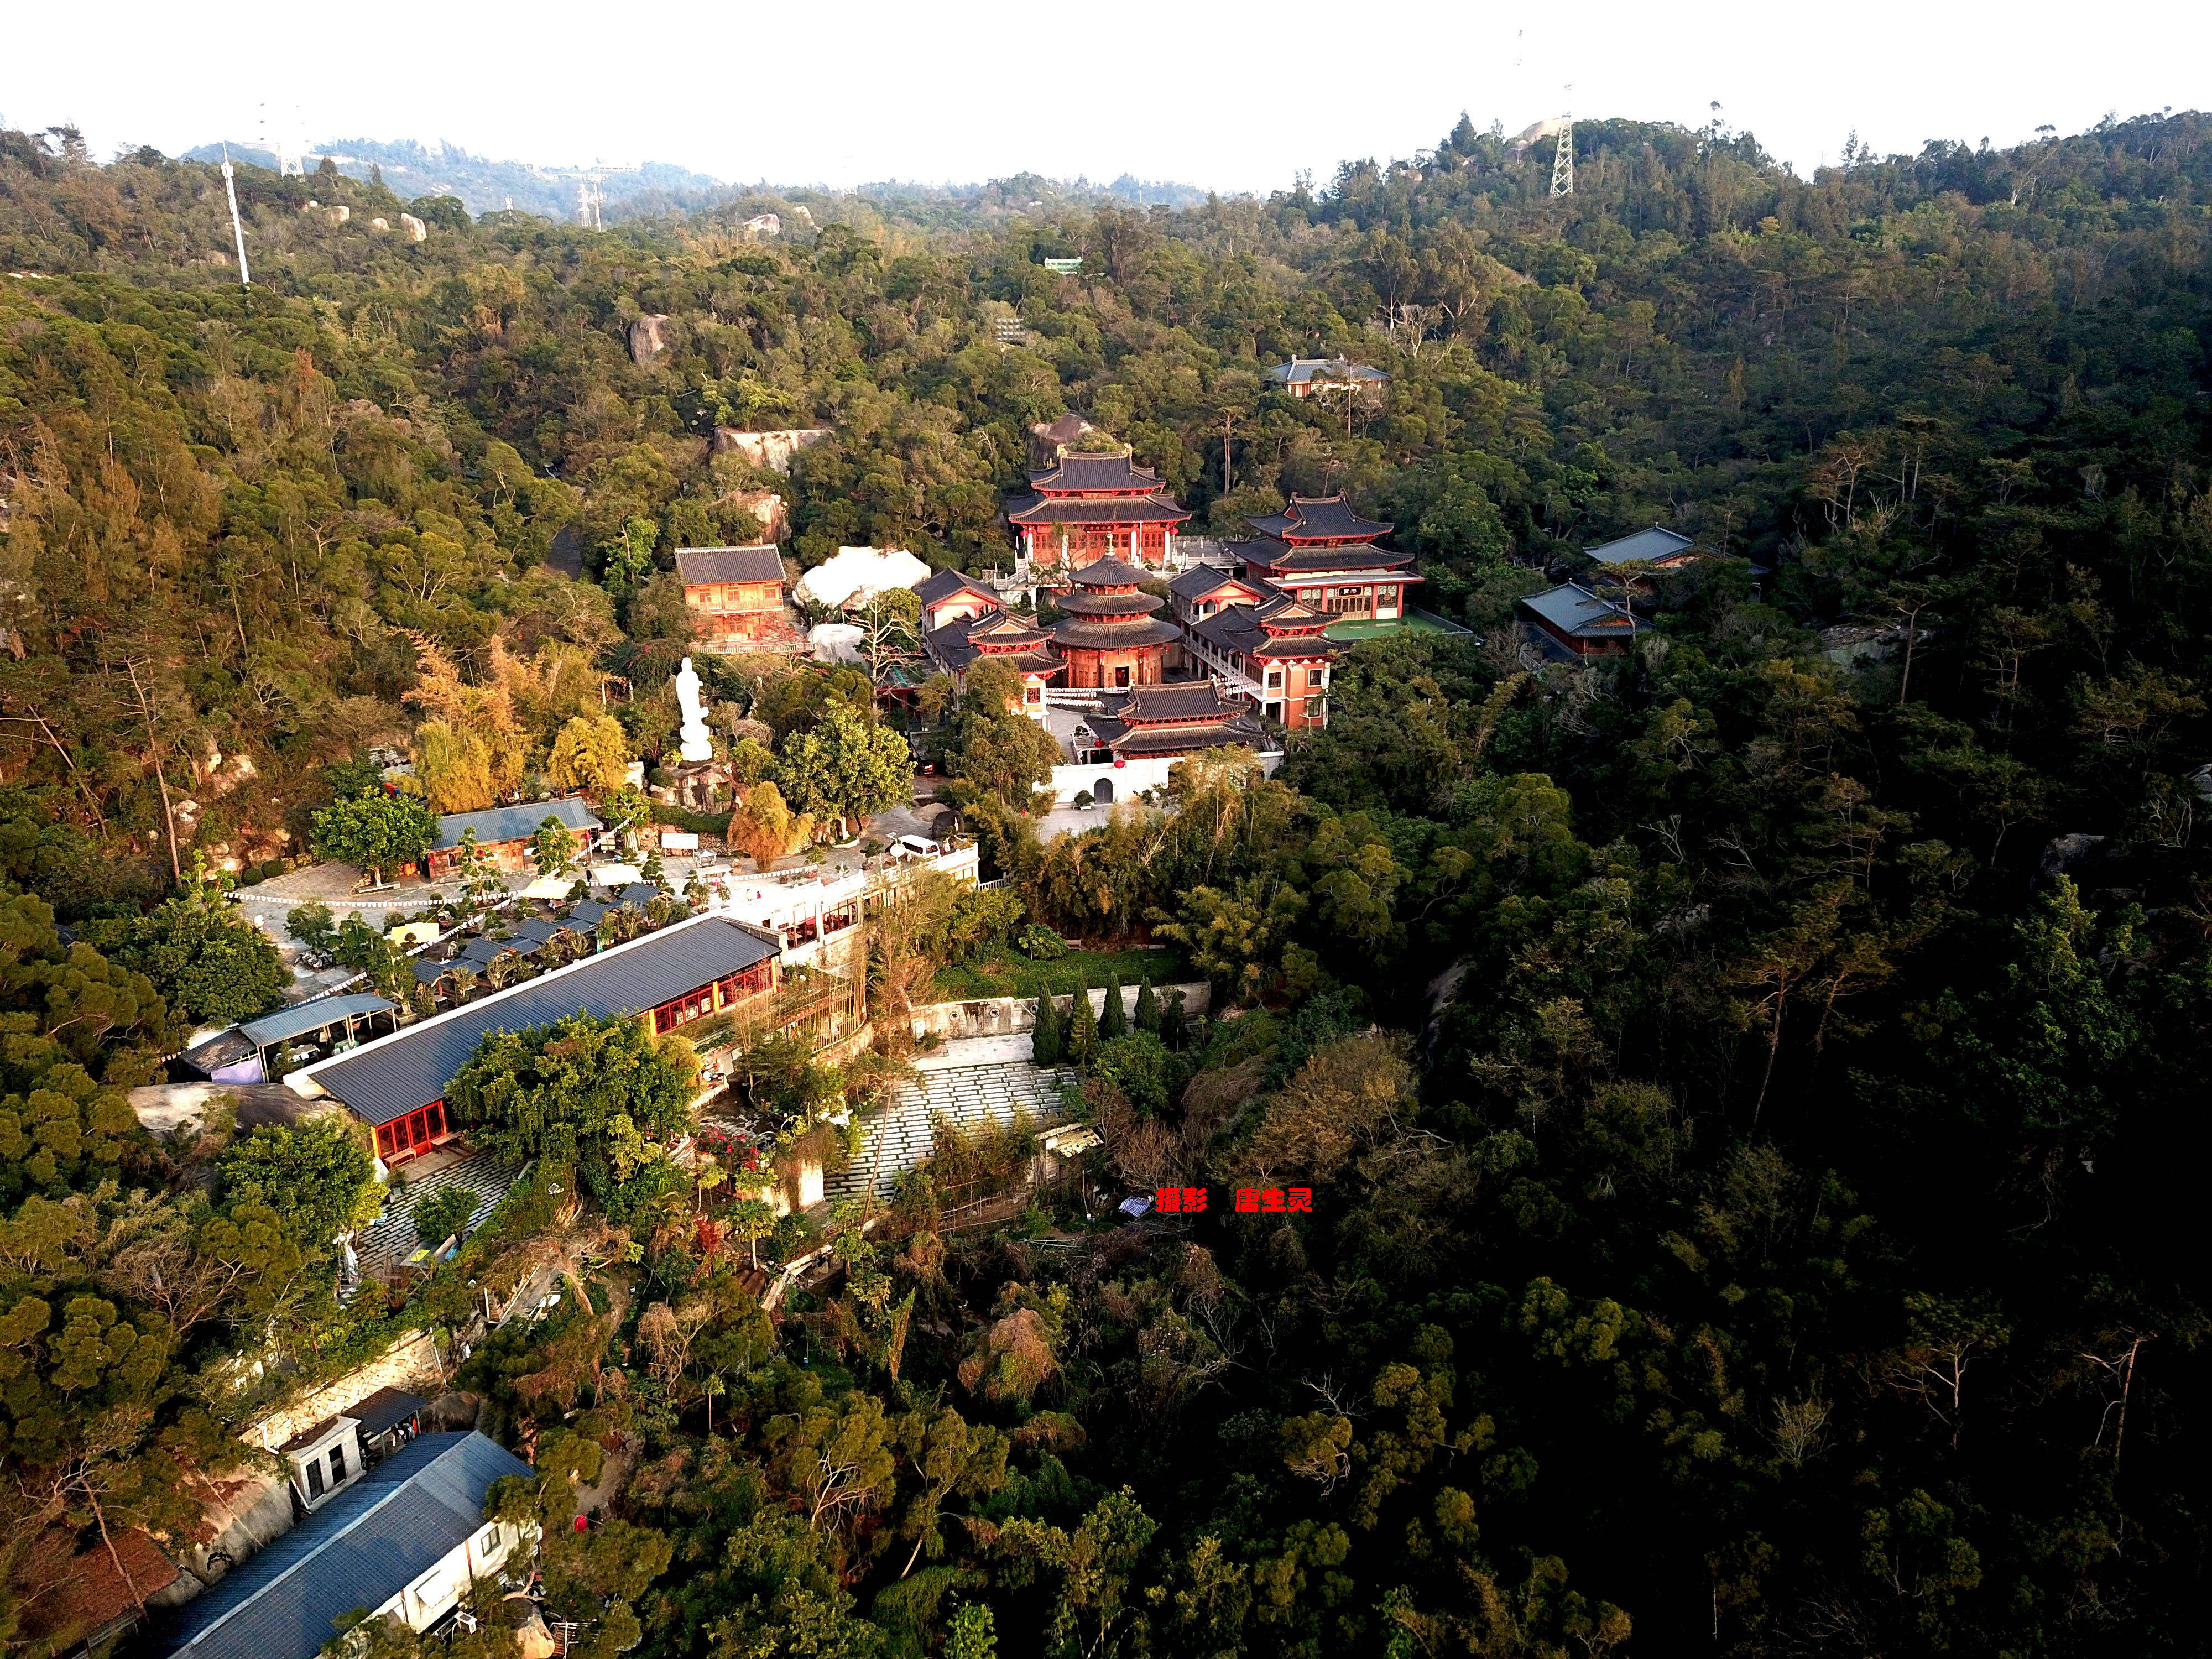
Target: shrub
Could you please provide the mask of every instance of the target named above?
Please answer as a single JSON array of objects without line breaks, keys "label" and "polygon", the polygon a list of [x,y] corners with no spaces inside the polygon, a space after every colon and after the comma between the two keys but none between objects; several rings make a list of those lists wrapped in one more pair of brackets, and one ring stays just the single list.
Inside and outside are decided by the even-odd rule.
[{"label": "shrub", "polygon": [[1156,1035],[1139,1031],[1115,1038],[1101,1046],[1094,1067],[1098,1076],[1112,1083],[1138,1111],[1149,1117],[1164,1114],[1176,1083],[1176,1063]]},{"label": "shrub", "polygon": [[1042,924],[1033,923],[1023,928],[1017,939],[1018,948],[1025,955],[1036,961],[1048,962],[1060,959],[1066,954],[1066,944],[1057,930]]},{"label": "shrub", "polygon": [[263,861],[259,867],[260,877],[264,879],[271,878],[285,872],[289,866],[283,860],[272,858]]}]

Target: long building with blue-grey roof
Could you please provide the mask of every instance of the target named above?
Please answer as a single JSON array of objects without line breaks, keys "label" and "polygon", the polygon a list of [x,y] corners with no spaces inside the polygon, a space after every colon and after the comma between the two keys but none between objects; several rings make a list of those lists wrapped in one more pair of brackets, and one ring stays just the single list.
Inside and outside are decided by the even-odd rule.
[{"label": "long building with blue-grey roof", "polygon": [[[667,1034],[702,1018],[751,1004],[777,990],[781,946],[773,933],[709,914],[685,920],[402,1029],[394,1034],[289,1074],[285,1081],[302,1095],[334,1097],[374,1134],[377,1153],[388,1166],[423,1154],[460,1133],[445,1105],[447,1087],[489,1031],[516,1032],[550,1025],[580,1011],[597,1017],[635,1016],[649,1021],[656,1034]],[[792,1018],[819,1012],[811,1006]]]},{"label": "long building with blue-grey roof", "polygon": [[526,1573],[533,1529],[483,1517],[488,1493],[502,1476],[532,1477],[530,1466],[479,1432],[432,1433],[416,1437],[181,1609],[167,1634],[172,1659],[312,1659],[350,1614],[399,1618],[413,1629],[424,1630],[450,1612],[476,1579],[495,1579],[505,1568],[518,1580]]}]

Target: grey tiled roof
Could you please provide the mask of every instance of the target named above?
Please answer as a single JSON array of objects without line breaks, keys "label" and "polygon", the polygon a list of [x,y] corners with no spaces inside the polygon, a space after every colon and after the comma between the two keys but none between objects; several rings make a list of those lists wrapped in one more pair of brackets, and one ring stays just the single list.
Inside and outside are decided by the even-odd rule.
[{"label": "grey tiled roof", "polygon": [[1372,539],[1388,532],[1393,526],[1388,522],[1368,520],[1353,512],[1342,494],[1328,497],[1307,498],[1293,495],[1285,513],[1246,520],[1264,535],[1294,539],[1348,540]]},{"label": "grey tiled roof", "polygon": [[1182,636],[1174,624],[1155,617],[1103,621],[1073,617],[1054,625],[1053,638],[1057,645],[1065,648],[1103,650],[1145,647],[1176,642]]},{"label": "grey tiled roof", "polygon": [[184,1607],[168,1632],[173,1659],[311,1659],[336,1633],[334,1621],[356,1608],[375,1609],[398,1595],[483,1527],[483,1509],[490,1486],[503,1475],[531,1476],[531,1466],[474,1431],[420,1436]]},{"label": "grey tiled roof", "polygon": [[1139,568],[1118,557],[1109,554],[1076,568],[1070,573],[1069,579],[1075,586],[1085,588],[1133,587],[1154,580],[1152,574]]},{"label": "grey tiled roof", "polygon": [[1001,603],[996,591],[989,584],[956,570],[940,568],[927,578],[914,590],[925,605],[939,602],[965,591],[987,599],[995,606]]},{"label": "grey tiled roof", "polygon": [[571,832],[601,830],[603,827],[584,799],[576,796],[447,816],[440,818],[434,849],[445,850],[459,847],[464,833],[473,829],[480,843],[487,844],[527,839],[535,835],[546,817],[553,817]]},{"label": "grey tiled roof", "polygon": [[1009,521],[1018,523],[1134,523],[1182,522],[1194,515],[1162,495],[1154,494],[1139,496],[1082,498],[1048,498],[1034,495],[1010,501],[1007,512]]},{"label": "grey tiled roof", "polygon": [[1148,721],[1224,718],[1239,712],[1239,705],[1223,701],[1212,679],[1196,684],[1150,685],[1132,690],[1112,713],[1125,722],[1137,725]]},{"label": "grey tiled roof", "polygon": [[471,1057],[483,1036],[494,1030],[518,1031],[551,1024],[580,1010],[599,1016],[643,1012],[777,955],[775,947],[725,919],[710,916],[687,921],[411,1027],[309,1070],[315,1082],[370,1124],[386,1123],[442,1098],[453,1078]]},{"label": "grey tiled roof", "polygon": [[781,582],[784,574],[781,556],[774,545],[677,550],[675,559],[679,580],[687,586],[737,582]]},{"label": "grey tiled roof", "polygon": [[1283,385],[1305,384],[1318,380],[1322,380],[1378,382],[1389,380],[1388,374],[1370,366],[1349,362],[1345,357],[1324,359],[1293,359],[1291,362],[1274,366],[1267,371],[1271,379]]},{"label": "grey tiled roof", "polygon": [[1600,564],[1639,562],[1674,556],[1690,550],[1695,545],[1692,538],[1656,525],[1586,550],[1587,556]]},{"label": "grey tiled roof", "polygon": [[1030,472],[1032,484],[1041,489],[1154,491],[1163,487],[1164,480],[1157,474],[1136,466],[1127,452],[1120,453],[1062,453],[1055,465]]},{"label": "grey tiled roof", "polygon": [[1187,600],[1194,600],[1227,583],[1234,583],[1249,590],[1264,589],[1264,584],[1258,579],[1248,577],[1238,572],[1209,565],[1199,565],[1182,573],[1169,584],[1171,591]]}]

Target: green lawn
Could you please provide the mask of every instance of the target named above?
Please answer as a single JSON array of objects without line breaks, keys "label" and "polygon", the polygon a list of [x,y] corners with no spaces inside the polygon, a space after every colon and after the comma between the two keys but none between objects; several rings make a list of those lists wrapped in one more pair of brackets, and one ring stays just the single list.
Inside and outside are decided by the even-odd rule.
[{"label": "green lawn", "polygon": [[1110,975],[1126,987],[1148,981],[1155,985],[1190,981],[1193,977],[1186,957],[1180,950],[1072,951],[1056,961],[1041,963],[1010,948],[994,955],[987,955],[970,963],[946,968],[936,975],[929,994],[932,1000],[957,1001],[1001,997],[1034,998],[1048,992],[1063,994],[1082,988],[1103,987]]}]

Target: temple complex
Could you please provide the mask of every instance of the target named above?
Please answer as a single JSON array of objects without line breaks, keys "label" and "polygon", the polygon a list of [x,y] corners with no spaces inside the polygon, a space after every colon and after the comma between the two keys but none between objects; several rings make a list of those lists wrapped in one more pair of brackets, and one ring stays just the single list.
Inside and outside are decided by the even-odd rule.
[{"label": "temple complex", "polygon": [[1068,617],[1051,629],[1053,645],[1065,660],[1071,688],[1109,688],[1158,684],[1164,677],[1166,652],[1181,642],[1176,626],[1155,616],[1164,602],[1140,589],[1150,575],[1117,557],[1104,556],[1077,568],[1070,577],[1074,588],[1056,601]]},{"label": "temple complex", "polygon": [[1192,515],[1164,494],[1164,482],[1157,475],[1135,466],[1127,445],[1112,453],[1079,453],[1060,443],[1053,465],[1030,473],[1032,495],[1011,503],[1007,514],[1023,553],[1035,565],[1075,568],[1112,555],[1133,564],[1163,565],[1172,553],[1173,531]]}]

